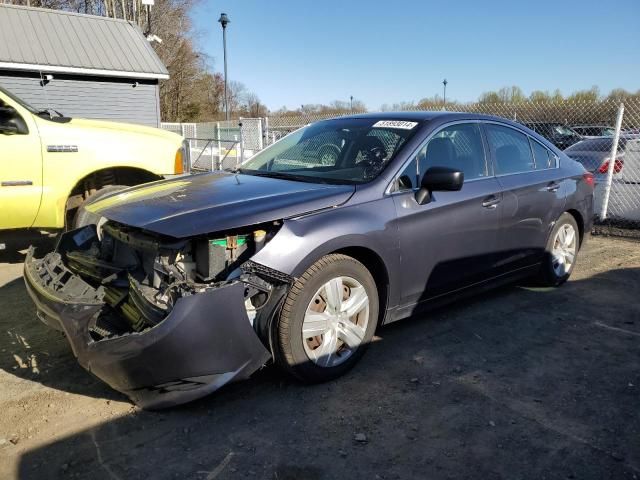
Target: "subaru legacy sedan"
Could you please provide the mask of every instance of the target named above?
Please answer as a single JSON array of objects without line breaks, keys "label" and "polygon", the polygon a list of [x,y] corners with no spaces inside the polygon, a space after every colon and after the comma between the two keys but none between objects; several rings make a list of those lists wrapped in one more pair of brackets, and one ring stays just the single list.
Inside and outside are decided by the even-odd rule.
[{"label": "subaru legacy sedan", "polygon": [[473,290],[533,276],[540,285],[559,286],[571,275],[581,245],[592,224],[593,175],[538,134],[521,125],[497,117],[445,112],[408,112],[358,115],[318,122],[291,133],[234,170],[209,173],[135,187],[96,200],[86,207],[89,225],[63,234],[55,251],[38,260],[30,250],[25,263],[25,281],[42,322],[65,332],[79,364],[145,408],[163,408],[202,397],[231,381],[246,378],[271,360],[304,382],[324,382],[344,374],[361,358],[377,327],[400,320]]}]

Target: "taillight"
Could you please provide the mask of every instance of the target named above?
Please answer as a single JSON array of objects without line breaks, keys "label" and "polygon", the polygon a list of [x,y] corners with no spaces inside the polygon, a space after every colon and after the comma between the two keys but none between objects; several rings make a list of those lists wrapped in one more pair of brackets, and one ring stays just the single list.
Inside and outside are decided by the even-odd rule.
[{"label": "taillight", "polygon": [[[623,166],[624,163],[622,159],[618,158],[616,158],[614,162],[614,173],[618,173],[622,170]],[[609,166],[609,160],[608,158],[603,161],[603,162],[598,169],[598,173],[604,174],[608,172]]]},{"label": "taillight", "polygon": [[593,174],[589,172],[585,172],[583,175],[583,178],[586,184],[593,188],[594,188],[595,184],[594,180],[594,176]]}]

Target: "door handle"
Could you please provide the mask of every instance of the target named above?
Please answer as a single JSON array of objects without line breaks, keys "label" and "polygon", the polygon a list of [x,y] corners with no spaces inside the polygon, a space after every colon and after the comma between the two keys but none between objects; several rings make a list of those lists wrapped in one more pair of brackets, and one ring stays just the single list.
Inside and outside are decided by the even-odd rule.
[{"label": "door handle", "polygon": [[22,180],[20,181],[1,181],[0,185],[4,187],[7,186],[29,186],[33,185],[33,182],[28,180]]},{"label": "door handle", "polygon": [[500,202],[500,198],[496,197],[498,196],[490,195],[492,196],[487,197],[483,200],[482,205],[484,208],[495,209]]},{"label": "door handle", "polygon": [[547,185],[546,190],[550,192],[555,192],[560,188],[560,184],[557,182],[552,182]]}]

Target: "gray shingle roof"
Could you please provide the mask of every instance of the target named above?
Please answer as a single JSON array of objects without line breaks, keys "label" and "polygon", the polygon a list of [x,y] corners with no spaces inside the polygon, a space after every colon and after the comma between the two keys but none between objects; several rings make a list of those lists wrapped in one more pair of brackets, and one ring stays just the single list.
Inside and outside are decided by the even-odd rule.
[{"label": "gray shingle roof", "polygon": [[168,78],[168,71],[136,25],[123,20],[52,10],[0,4],[0,69],[16,69],[36,71],[85,74],[137,78]]}]

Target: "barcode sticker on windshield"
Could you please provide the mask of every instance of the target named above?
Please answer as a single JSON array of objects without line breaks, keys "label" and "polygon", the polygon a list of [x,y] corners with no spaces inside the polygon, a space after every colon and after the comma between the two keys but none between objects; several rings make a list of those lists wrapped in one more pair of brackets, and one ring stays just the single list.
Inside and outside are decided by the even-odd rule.
[{"label": "barcode sticker on windshield", "polygon": [[411,130],[418,124],[417,122],[405,121],[388,120],[384,121],[378,121],[371,127],[376,128],[391,128]]}]

